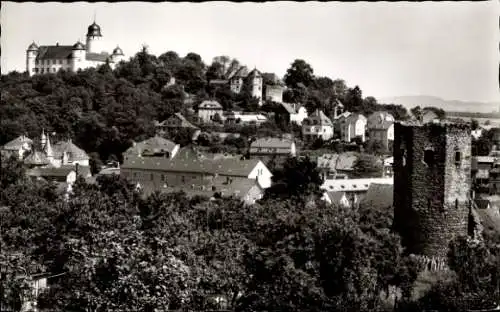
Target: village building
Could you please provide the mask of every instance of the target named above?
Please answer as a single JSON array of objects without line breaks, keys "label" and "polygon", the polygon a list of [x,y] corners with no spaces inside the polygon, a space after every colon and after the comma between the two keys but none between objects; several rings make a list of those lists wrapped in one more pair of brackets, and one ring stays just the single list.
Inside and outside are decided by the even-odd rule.
[{"label": "village building", "polygon": [[133,145],[125,152],[125,155],[135,156],[142,157],[157,157],[174,158],[179,150],[180,149],[180,145],[173,142],[158,135],[155,136],[143,141],[137,143],[133,141]]},{"label": "village building", "polygon": [[230,79],[230,88],[233,93],[239,94],[244,89],[248,90],[251,96],[257,98],[259,101],[259,105],[262,105],[263,91],[263,77],[261,73],[256,69],[255,69],[248,73],[247,67],[242,67],[239,71],[234,74]]},{"label": "village building", "polygon": [[250,157],[269,156],[275,156],[288,157],[290,156],[295,157],[297,152],[296,149],[296,145],[294,141],[289,139],[283,138],[276,138],[268,137],[266,138],[260,138],[251,143],[249,151]]},{"label": "village building", "polygon": [[346,117],[344,122],[341,126],[341,140],[349,143],[356,138],[360,138],[361,142],[365,142],[367,118],[361,114],[357,113],[351,113]]},{"label": "village building", "polygon": [[351,203],[358,202],[362,201],[366,195],[369,189],[371,184],[376,184],[393,185],[393,178],[360,178],[358,179],[332,179],[324,180],[323,184],[321,185],[320,189],[326,192],[345,192],[347,197],[351,199]]},{"label": "village building", "polygon": [[308,117],[308,113],[305,107],[298,104],[283,103],[279,103],[279,107],[276,113],[279,115],[280,119],[285,120],[289,123],[294,123],[298,125],[302,125],[303,120]]},{"label": "village building", "polygon": [[[208,123],[218,121],[222,121],[223,112],[223,108],[221,104],[216,101],[203,101],[198,107],[198,118],[203,122]],[[218,115],[218,118],[214,116]]]},{"label": "village building", "polygon": [[325,191],[321,199],[328,203],[328,204],[341,207],[350,208],[356,207],[359,202],[358,197],[356,194],[349,194],[345,192],[339,191]]},{"label": "village building", "polygon": [[253,125],[257,125],[257,126],[263,123],[268,121],[268,118],[262,114],[256,113],[247,113],[243,112],[231,111],[232,112],[227,112],[225,113],[223,118],[226,124],[230,124]]},{"label": "village building", "polygon": [[367,120],[368,135],[370,139],[370,141],[379,143],[384,149],[389,150],[390,146],[394,140],[394,117],[390,114],[386,112],[375,112],[369,116]]},{"label": "village building", "polygon": [[33,141],[29,138],[24,135],[22,135],[15,139],[10,141],[1,147],[1,152],[3,157],[9,157],[14,156],[20,160],[23,160],[27,154],[31,152],[32,148]]},{"label": "village building", "polygon": [[346,153],[336,154],[324,154],[317,157],[317,167],[320,172],[320,176],[325,180],[338,179],[347,179],[352,171],[355,164],[358,158],[355,152],[347,152]]},{"label": "village building", "polygon": [[422,113],[422,115],[420,117],[421,122],[424,124],[434,122],[439,122],[438,116],[434,111],[428,110],[424,110]]},{"label": "village building", "polygon": [[165,191],[169,188],[183,187],[193,189],[216,183],[218,179],[224,179],[226,184],[230,185],[234,182],[242,180],[252,180],[257,183],[263,189],[270,187],[272,174],[267,168],[262,161],[257,159],[243,160],[239,158],[208,158],[190,148],[184,148],[173,159],[169,159],[162,157],[138,157],[125,155],[120,174],[134,183],[139,187],[144,189],[160,191]]},{"label": "village building", "polygon": [[345,111],[345,112],[338,114],[334,119],[334,133],[340,138],[342,130],[345,126],[345,124],[348,116],[349,117],[351,114],[351,112]]},{"label": "village building", "polygon": [[115,68],[116,64],[125,59],[124,53],[121,48],[117,46],[111,53],[105,52],[105,48],[100,26],[94,22],[88,28],[85,45],[79,41],[72,45],[60,45],[57,43],[54,45],[43,45],[39,46],[34,42],[27,47],[26,56],[26,69],[30,76],[35,74],[54,73],[62,69],[75,72],[81,70],[91,67],[96,67],[107,63],[111,68]]},{"label": "village building", "polygon": [[283,101],[283,93],[285,89],[284,85],[278,84],[274,84],[276,85],[265,85],[265,100],[270,101],[278,103],[282,103]]},{"label": "village building", "polygon": [[316,111],[303,120],[302,125],[302,133],[305,141],[313,141],[320,138],[326,141],[331,139],[334,134],[333,123],[321,110],[317,109]]}]

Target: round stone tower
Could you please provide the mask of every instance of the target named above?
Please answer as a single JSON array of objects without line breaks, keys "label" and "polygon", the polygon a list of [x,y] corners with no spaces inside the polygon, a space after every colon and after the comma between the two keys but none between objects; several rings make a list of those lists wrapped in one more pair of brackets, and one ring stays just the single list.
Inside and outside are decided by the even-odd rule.
[{"label": "round stone tower", "polygon": [[26,55],[26,70],[31,77],[34,73],[35,75],[36,64],[36,60],[38,53],[39,49],[35,42],[31,43],[33,44],[30,44],[27,50]]},{"label": "round stone tower", "polygon": [[458,235],[468,235],[468,223],[470,203],[471,179],[471,130],[468,124],[459,124],[433,123],[422,125],[407,125],[395,123],[394,158],[394,227],[402,237],[402,241],[408,252],[429,259],[432,263],[438,259],[444,260],[447,254],[450,241]]},{"label": "round stone tower", "polygon": [[86,53],[84,45],[80,42],[78,41],[77,43],[73,45],[72,50],[72,71],[76,72],[80,69],[84,69],[85,67],[85,55]]},{"label": "round stone tower", "polygon": [[87,52],[92,53],[100,53],[103,51],[102,42],[102,37],[101,30],[100,26],[95,23],[95,21],[88,27],[88,31],[86,37],[86,48]]}]

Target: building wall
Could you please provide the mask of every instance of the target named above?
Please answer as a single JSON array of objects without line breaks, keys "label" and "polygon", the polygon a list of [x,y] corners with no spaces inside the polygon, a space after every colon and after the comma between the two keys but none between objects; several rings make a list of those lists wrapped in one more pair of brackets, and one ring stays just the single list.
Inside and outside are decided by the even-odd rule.
[{"label": "building wall", "polygon": [[302,128],[302,132],[305,137],[306,140],[312,140],[320,137],[324,140],[328,140],[332,138],[333,136],[333,127],[331,126],[309,125],[303,125]]},{"label": "building wall", "polygon": [[[394,204],[395,208],[394,225],[403,238],[403,244],[407,247],[409,252],[430,257],[446,257],[448,243],[457,235],[467,235],[468,225],[468,201],[467,197],[470,191],[471,181],[470,167],[471,161],[471,130],[465,125],[453,125],[431,124],[423,126],[407,126],[396,123],[395,128],[394,157]],[[425,149],[434,149],[434,163],[429,166],[424,161]],[[461,159],[459,163],[455,164],[455,152],[461,152]]]},{"label": "building wall", "polygon": [[307,118],[308,116],[307,111],[304,107],[300,107],[297,111],[297,114],[291,114],[290,117],[290,122],[294,122],[299,125],[302,125],[303,120]]},{"label": "building wall", "polygon": [[274,102],[281,103],[283,102],[283,93],[284,89],[282,86],[276,85],[277,86],[270,85],[266,85],[266,97],[265,95],[266,100],[269,100]]},{"label": "building wall", "polygon": [[211,122],[215,114],[219,114],[222,120],[223,110],[221,109],[199,109],[198,113],[198,117],[205,122]]},{"label": "building wall", "polygon": [[265,189],[270,187],[272,182],[271,177],[272,179],[272,174],[262,161],[261,160],[248,176],[249,179],[254,179],[258,181],[261,187]]}]

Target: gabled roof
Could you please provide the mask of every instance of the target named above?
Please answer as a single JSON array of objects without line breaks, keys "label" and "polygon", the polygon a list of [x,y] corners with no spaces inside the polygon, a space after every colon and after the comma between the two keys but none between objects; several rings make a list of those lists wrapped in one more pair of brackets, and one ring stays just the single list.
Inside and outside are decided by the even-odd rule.
[{"label": "gabled roof", "polygon": [[186,157],[182,153],[173,159],[167,159],[163,157],[152,157],[142,158],[131,156],[125,157],[125,160],[122,166],[122,169],[136,169],[153,170],[169,172],[186,172],[197,173],[214,174],[229,176],[236,176],[247,177],[257,165],[261,161],[256,159],[242,160],[236,158],[220,159],[205,159]]},{"label": "gabled roof", "polygon": [[157,135],[148,139],[137,143],[126,151],[126,153],[132,153],[136,155],[140,155],[144,153],[144,152],[155,153],[167,152],[171,153],[178,144]]},{"label": "gabled roof", "polygon": [[345,197],[345,192],[339,191],[327,191],[326,194],[330,200],[330,201],[333,205],[338,204],[342,201],[341,200]]},{"label": "gabled roof", "polygon": [[297,114],[296,110],[293,108],[292,104],[288,103],[280,103],[280,104],[286,111],[288,113],[292,115],[293,114]]},{"label": "gabled roof", "polygon": [[61,141],[55,144],[54,143],[53,149],[54,153],[54,157],[58,158],[62,157],[64,152],[69,153],[70,153],[68,160],[71,161],[89,160],[89,156],[86,153],[86,152],[81,149],[74,144],[73,144],[71,140],[67,140],[69,141]]},{"label": "gabled roof", "polygon": [[231,76],[231,79],[236,78],[244,78],[248,76],[249,75],[248,68],[246,66],[242,66],[235,74]]},{"label": "gabled roof", "polygon": [[37,56],[37,60],[52,59],[71,59],[72,57],[73,46],[69,45],[69,46],[56,45],[54,46],[41,46],[39,47],[39,51]]},{"label": "gabled roof", "polygon": [[328,125],[332,126],[333,124],[331,120],[326,116],[322,110],[317,109],[310,115],[304,120],[307,120],[311,122],[316,121],[320,124],[318,125]]},{"label": "gabled roof", "polygon": [[355,122],[360,119],[366,121],[367,119],[364,115],[357,113],[352,113],[346,118],[346,122],[348,123]]},{"label": "gabled roof", "polygon": [[391,208],[393,205],[393,184],[383,184],[371,183],[365,196],[360,204],[368,208]]},{"label": "gabled roof", "polygon": [[205,100],[207,101],[203,101],[198,107],[199,111],[201,109],[206,109],[210,110],[215,109],[219,110],[223,108],[221,104],[216,101],[210,100]]},{"label": "gabled roof", "polygon": [[27,137],[23,135],[5,144],[2,148],[2,149],[7,150],[18,150],[23,147],[24,144],[31,144],[33,143],[32,140]]},{"label": "gabled roof", "polygon": [[292,145],[294,144],[293,140],[291,140],[283,138],[278,138],[269,137],[265,138],[260,138],[255,141],[251,143],[251,148],[274,148],[287,149],[291,149]]},{"label": "gabled roof", "polygon": [[345,119],[351,115],[351,112],[346,111],[346,112],[341,113],[343,114],[338,115],[336,119],[338,120]]}]

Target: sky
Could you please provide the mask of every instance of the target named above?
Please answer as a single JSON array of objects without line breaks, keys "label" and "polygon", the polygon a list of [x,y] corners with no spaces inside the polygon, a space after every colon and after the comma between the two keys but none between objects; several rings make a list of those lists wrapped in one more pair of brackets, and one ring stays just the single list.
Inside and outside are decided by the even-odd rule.
[{"label": "sky", "polygon": [[151,53],[158,55],[172,50],[183,56],[190,52],[198,53],[208,65],[216,55],[227,55],[252,68],[256,67],[263,72],[273,72],[282,77],[295,59],[303,59],[313,67],[315,75],[345,80],[349,87],[357,85],[363,90],[363,96],[384,97],[414,95],[430,95],[452,100],[494,102],[500,101],[499,84],[500,37],[498,18],[500,11],[499,0],[479,2],[378,2],[374,3],[308,2],[241,3],[221,2],[189,3],[147,3],[143,2],[103,3],[15,3],[2,1],[1,14],[1,63],[2,73],[25,70],[25,55],[28,45],[34,41],[39,45],[71,45],[80,40],[84,42],[87,28],[93,21],[95,15],[107,47],[110,51],[119,44],[128,58],[138,52],[143,44],[147,44]]}]

